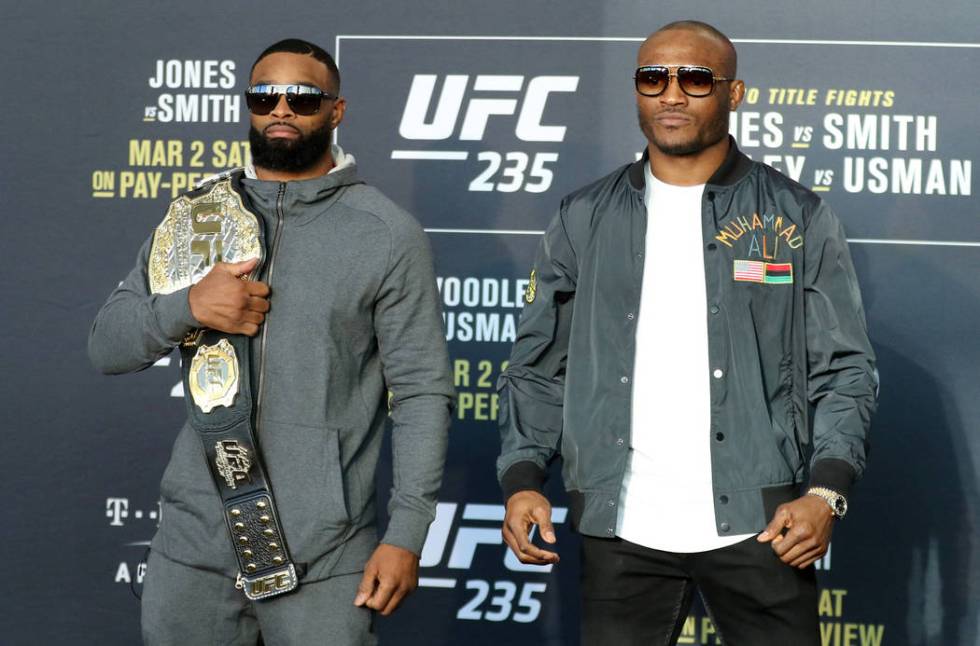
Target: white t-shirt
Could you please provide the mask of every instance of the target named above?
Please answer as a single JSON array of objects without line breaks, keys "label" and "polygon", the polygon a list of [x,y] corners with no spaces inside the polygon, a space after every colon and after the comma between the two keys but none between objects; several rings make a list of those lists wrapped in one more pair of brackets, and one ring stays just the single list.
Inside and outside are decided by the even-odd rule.
[{"label": "white t-shirt", "polygon": [[710,380],[702,226],[702,196],[705,185],[679,186],[664,183],[653,176],[648,163],[645,170],[647,221],[642,289],[636,332],[636,348],[633,387],[631,451],[620,498],[617,535],[628,541],[659,550],[684,553],[701,552],[734,544],[752,535],[718,536],[715,522],[710,451]]}]

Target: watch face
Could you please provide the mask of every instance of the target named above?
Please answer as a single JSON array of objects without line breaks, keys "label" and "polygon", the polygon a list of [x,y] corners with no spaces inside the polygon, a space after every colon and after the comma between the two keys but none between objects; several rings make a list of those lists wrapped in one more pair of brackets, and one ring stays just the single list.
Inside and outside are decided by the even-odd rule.
[{"label": "watch face", "polygon": [[842,496],[837,496],[834,504],[835,512],[838,517],[842,517],[846,514],[847,510],[847,504],[846,499]]}]

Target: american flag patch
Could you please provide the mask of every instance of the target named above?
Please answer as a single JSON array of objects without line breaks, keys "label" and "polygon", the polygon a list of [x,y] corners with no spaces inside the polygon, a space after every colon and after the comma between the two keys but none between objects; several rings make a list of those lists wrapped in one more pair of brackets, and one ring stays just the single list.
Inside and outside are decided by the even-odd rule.
[{"label": "american flag patch", "polygon": [[735,281],[771,284],[791,284],[793,280],[793,268],[792,263],[768,263],[760,261],[734,260],[733,277]]},{"label": "american flag patch", "polygon": [[739,281],[763,283],[765,276],[765,263],[760,261],[734,260],[734,280]]}]

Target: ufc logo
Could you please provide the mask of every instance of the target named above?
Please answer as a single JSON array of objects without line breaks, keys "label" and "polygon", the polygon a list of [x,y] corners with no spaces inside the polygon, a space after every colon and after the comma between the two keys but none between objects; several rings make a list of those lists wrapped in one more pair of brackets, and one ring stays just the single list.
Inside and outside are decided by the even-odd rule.
[{"label": "ufc logo", "polygon": [[[190,249],[192,254],[202,256],[204,268],[210,267],[214,262],[222,262],[223,241],[216,237],[221,234],[223,213],[221,203],[197,203],[192,208],[191,224],[195,237],[191,242]],[[218,219],[206,219],[215,217]]]},{"label": "ufc logo", "polygon": [[260,596],[287,589],[291,580],[289,573],[277,573],[257,580],[250,583],[250,592],[256,596]]},{"label": "ufc logo", "polygon": [[[501,529],[505,514],[504,505],[470,504],[464,506],[461,520],[470,522],[458,527],[452,543],[446,568],[467,570],[471,568],[477,548],[481,545],[494,546],[502,553],[505,569],[516,572],[551,572],[552,565],[538,566],[521,563],[509,548],[504,545]],[[458,507],[457,503],[438,503],[436,517],[431,526],[420,559],[420,567],[435,567],[442,563],[449,541]],[[567,515],[567,508],[552,507],[552,522],[556,525],[563,523]],[[477,526],[471,525],[474,521],[484,523]],[[537,530],[536,526],[532,531],[532,538]]]},{"label": "ufc logo", "polygon": [[[493,116],[517,115],[515,134],[520,140],[532,142],[562,142],[565,136],[566,127],[541,123],[550,93],[576,91],[579,81],[579,76],[533,76],[526,84],[524,75],[475,75],[471,92],[490,95],[469,98],[463,110],[471,75],[445,75],[431,121],[426,122],[426,116],[431,112],[438,76],[430,74],[416,74],[413,79],[398,132],[403,138],[413,140],[448,140],[455,131],[461,113],[464,114],[458,139],[474,141],[482,140],[489,120]],[[521,97],[520,112],[518,104]]]}]

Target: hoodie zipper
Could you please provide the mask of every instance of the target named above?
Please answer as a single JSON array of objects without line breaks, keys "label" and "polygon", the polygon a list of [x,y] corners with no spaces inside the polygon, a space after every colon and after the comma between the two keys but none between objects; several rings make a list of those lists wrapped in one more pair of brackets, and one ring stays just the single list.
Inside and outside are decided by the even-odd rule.
[{"label": "hoodie zipper", "polygon": [[[271,251],[269,259],[269,266],[266,281],[271,290],[277,252],[281,238],[284,218],[283,205],[286,182],[280,182],[276,203],[277,222]],[[260,354],[258,376],[258,382],[256,398],[255,420],[256,434],[258,429],[264,386],[264,369],[266,353],[266,342],[269,323],[267,318],[262,327],[262,333],[260,343]]]}]

